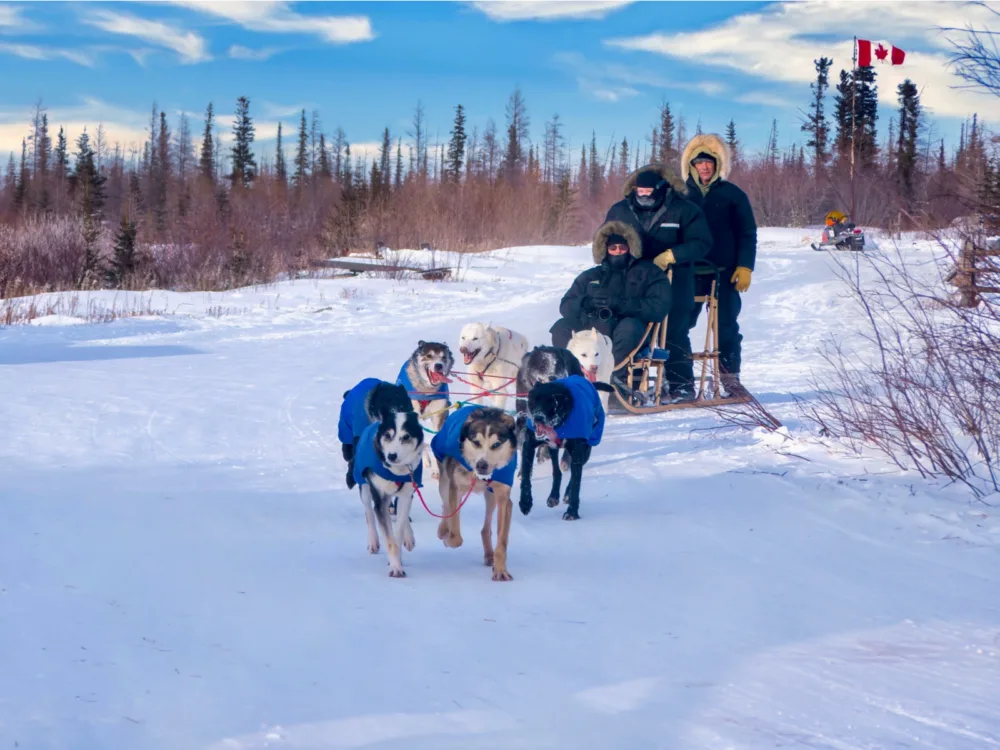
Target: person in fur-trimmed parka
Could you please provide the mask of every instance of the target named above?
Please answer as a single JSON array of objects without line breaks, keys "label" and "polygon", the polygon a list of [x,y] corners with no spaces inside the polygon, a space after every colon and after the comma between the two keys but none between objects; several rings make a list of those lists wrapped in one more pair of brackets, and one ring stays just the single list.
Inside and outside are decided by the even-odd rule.
[{"label": "person in fur-trimmed parka", "polygon": [[[690,140],[683,151],[681,167],[689,191],[702,194],[702,206],[714,241],[708,259],[722,270],[718,293],[718,321],[720,360],[723,388],[732,395],[742,395],[744,390],[739,380],[742,336],[738,322],[742,304],[741,295],[749,289],[756,256],[757,228],[753,212],[746,194],[738,187],[727,180],[731,163],[731,155],[724,141],[717,134],[698,134]],[[711,276],[697,276],[695,280],[695,294],[702,295],[710,292]],[[701,304],[693,306],[690,325],[696,324],[701,308]]]},{"label": "person in fur-trimmed parka", "polygon": [[601,226],[595,234],[592,246],[593,259],[596,265],[580,274],[560,302],[561,318],[550,328],[553,346],[566,348],[574,332],[594,328],[612,339],[613,356],[616,364],[624,360],[639,344],[648,323],[662,321],[671,306],[671,287],[665,275],[652,263],[642,259],[642,244],[638,232],[631,226],[623,222],[612,221]]},{"label": "person in fur-trimmed parka", "polygon": [[624,198],[610,208],[605,219],[626,222],[639,232],[643,245],[643,258],[651,261],[665,272],[672,269],[672,301],[666,332],[667,346],[670,356],[666,368],[665,402],[689,400],[694,397],[693,366],[689,333],[689,323],[694,302],[694,263],[706,257],[711,247],[712,237],[704,214],[697,204],[698,193],[689,194],[684,182],[671,167],[660,163],[650,163],[630,174],[623,187]]}]

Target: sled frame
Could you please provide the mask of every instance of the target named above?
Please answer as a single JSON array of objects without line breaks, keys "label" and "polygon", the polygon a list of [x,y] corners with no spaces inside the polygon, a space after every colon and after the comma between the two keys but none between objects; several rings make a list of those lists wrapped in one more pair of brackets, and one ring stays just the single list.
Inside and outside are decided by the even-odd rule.
[{"label": "sled frame", "polygon": [[[656,357],[657,350],[666,350],[668,316],[661,322],[648,324],[639,344],[623,361],[615,365],[614,372],[624,370],[631,376],[626,379],[633,384],[639,378],[637,391],[646,399],[652,387],[655,396],[654,403],[648,406],[639,406],[632,403],[628,395],[623,396],[618,387],[614,386],[616,399],[627,412],[634,414],[652,414],[694,408],[719,407],[749,403],[757,400],[744,388],[746,395],[734,396],[723,396],[721,385],[721,369],[718,344],[718,286],[720,282],[720,269],[713,266],[713,277],[708,295],[695,295],[694,302],[703,304],[707,315],[707,322],[703,349],[690,355],[696,364],[700,364],[700,373],[695,374],[695,396],[694,400],[669,404],[659,404],[659,396],[666,378],[667,358]],[[671,269],[667,274],[671,283],[673,274]],[[648,347],[648,355],[639,356]]]}]

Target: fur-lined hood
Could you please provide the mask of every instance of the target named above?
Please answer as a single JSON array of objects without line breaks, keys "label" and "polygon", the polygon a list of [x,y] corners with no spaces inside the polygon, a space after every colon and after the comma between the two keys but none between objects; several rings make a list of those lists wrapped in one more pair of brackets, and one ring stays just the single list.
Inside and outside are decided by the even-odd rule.
[{"label": "fur-lined hood", "polygon": [[683,195],[687,193],[687,187],[683,178],[679,177],[672,167],[662,163],[654,162],[641,167],[630,174],[625,181],[623,188],[623,197],[628,197],[635,188],[638,175],[644,172],[653,171],[659,174],[661,178],[668,182],[673,188],[677,192]]},{"label": "fur-lined hood", "polygon": [[598,229],[593,239],[592,250],[594,263],[598,265],[602,263],[607,253],[607,241],[611,234],[619,234],[626,238],[631,255],[638,260],[642,257],[642,244],[638,232],[630,225],[621,221],[613,220],[605,223]]},{"label": "fur-lined hood", "polygon": [[728,146],[719,135],[712,133],[706,133],[694,136],[685,147],[681,159],[681,170],[682,176],[685,181],[692,172],[690,161],[700,152],[706,152],[715,157],[719,179],[726,179],[729,174],[731,163],[731,156]]}]

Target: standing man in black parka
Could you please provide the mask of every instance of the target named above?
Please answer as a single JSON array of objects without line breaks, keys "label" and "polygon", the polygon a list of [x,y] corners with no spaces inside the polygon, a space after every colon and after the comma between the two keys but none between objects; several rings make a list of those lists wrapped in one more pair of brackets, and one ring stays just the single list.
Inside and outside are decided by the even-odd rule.
[{"label": "standing man in black parka", "polygon": [[[689,141],[682,154],[682,174],[691,193],[701,193],[702,206],[714,241],[708,259],[721,269],[718,293],[718,327],[722,387],[730,396],[744,396],[746,392],[740,381],[742,339],[738,319],[742,306],[741,294],[749,289],[756,256],[757,226],[748,197],[740,188],[727,180],[731,163],[731,155],[724,141],[717,134],[698,134]],[[697,295],[709,294],[712,276],[697,276],[695,282]],[[690,327],[696,324],[701,308],[701,304],[693,306]]]},{"label": "standing man in black parka", "polygon": [[650,163],[629,175],[623,187],[624,198],[609,209],[605,221],[620,221],[632,225],[639,233],[642,241],[643,259],[650,260],[663,271],[672,270],[672,304],[669,312],[666,339],[669,357],[661,403],[674,403],[693,399],[695,394],[689,330],[694,301],[694,263],[706,257],[710,251],[712,238],[704,213],[689,197],[686,185],[673,169],[665,164]]}]

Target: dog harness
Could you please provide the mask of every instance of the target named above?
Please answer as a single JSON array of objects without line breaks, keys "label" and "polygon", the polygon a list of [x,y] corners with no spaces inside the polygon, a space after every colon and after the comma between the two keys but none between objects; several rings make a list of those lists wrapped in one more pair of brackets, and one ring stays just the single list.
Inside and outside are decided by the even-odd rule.
[{"label": "dog harness", "polygon": [[[379,457],[375,447],[377,433],[380,423],[374,422],[367,426],[361,434],[354,460],[353,477],[358,485],[366,483],[365,472],[369,469],[382,478],[397,483],[397,490],[401,489],[404,484],[411,481],[410,475],[397,475],[388,470]],[[413,472],[413,482],[416,487],[422,487],[422,460]]]},{"label": "dog harness", "polygon": [[350,444],[364,432],[370,421],[365,408],[365,403],[368,395],[381,380],[374,378],[366,378],[353,387],[346,395],[340,410],[338,426],[338,437],[340,442],[344,444]]},{"label": "dog harness", "polygon": [[[438,434],[434,436],[431,442],[431,448],[438,461],[442,461],[449,456],[458,461],[463,468],[470,472],[475,473],[462,457],[461,448],[461,435],[463,426],[471,413],[482,407],[475,405],[468,405],[457,410],[450,414]],[[513,486],[517,462],[517,451],[515,450],[509,463],[505,466],[496,468],[490,476],[489,481]]]},{"label": "dog harness", "polygon": [[412,383],[407,371],[408,362],[404,363],[396,380],[396,384],[404,386],[411,398],[418,394],[421,396],[417,400],[420,405],[421,415],[425,411],[428,405],[435,400],[445,400],[448,407],[451,404],[449,390],[447,382],[442,382],[435,391],[428,392],[424,391],[419,391]]},{"label": "dog harness", "polygon": [[[602,438],[605,421],[605,413],[597,390],[592,383],[583,376],[573,375],[553,381],[567,387],[573,400],[573,406],[568,417],[555,431],[557,438],[561,441],[577,438],[584,439],[592,446],[597,446]],[[536,431],[533,422],[529,416],[527,423],[528,430]]]}]

